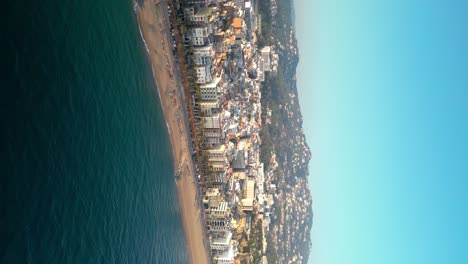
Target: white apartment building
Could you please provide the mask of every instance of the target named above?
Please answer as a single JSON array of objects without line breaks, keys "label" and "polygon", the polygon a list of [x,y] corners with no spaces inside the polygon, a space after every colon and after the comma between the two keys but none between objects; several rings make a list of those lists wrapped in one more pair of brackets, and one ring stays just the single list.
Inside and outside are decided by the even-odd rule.
[{"label": "white apartment building", "polygon": [[245,198],[241,200],[242,208],[243,211],[252,211],[253,209],[253,205],[255,197],[255,180],[253,179],[248,179],[246,183],[246,196]]},{"label": "white apartment building", "polygon": [[[210,82],[200,85],[200,89],[201,99],[204,100],[209,100],[213,101],[218,100],[221,94],[221,87],[217,84],[219,84],[221,79],[222,78],[219,77],[215,78]],[[198,76],[197,74],[197,78],[198,80]]]},{"label": "white apartment building", "polygon": [[194,47],[193,50],[194,55],[198,55],[213,56],[215,55],[215,48],[214,50],[213,46],[209,45],[210,46],[198,47]]},{"label": "white apartment building", "polygon": [[217,207],[211,208],[210,211],[210,216],[216,218],[222,218],[226,217],[226,216],[228,212],[228,203],[226,202],[220,202]]},{"label": "white apartment building", "polygon": [[208,144],[210,145],[214,145],[221,144],[222,141],[224,137],[223,133],[220,128],[205,128],[204,133],[204,137],[205,135]]},{"label": "white apartment building", "polygon": [[184,9],[184,13],[185,17],[186,20],[195,23],[208,23],[209,21],[209,17],[211,14],[211,8],[206,7],[200,8],[194,7],[196,6],[192,6]]},{"label": "white apartment building", "polygon": [[193,48],[194,62],[196,65],[208,65],[212,63],[213,58],[215,54],[215,50],[214,49],[210,44],[209,46],[199,47],[195,47]]},{"label": "white apartment building", "polygon": [[209,82],[213,81],[212,80],[212,78],[211,65],[206,65],[202,66],[196,66],[194,67],[196,75],[197,78],[196,83],[201,84]]},{"label": "white apartment building", "polygon": [[232,234],[230,231],[224,231],[214,236],[216,237],[212,239],[211,244],[211,249],[219,252],[220,251],[224,251],[228,249],[231,244]]},{"label": "white apartment building", "polygon": [[221,139],[219,138],[213,137],[208,138],[206,140],[207,144],[212,145],[219,144],[221,143]]},{"label": "white apartment building", "polygon": [[260,59],[262,60],[263,64],[263,71],[266,72],[266,71],[270,71],[270,54],[271,50],[270,46],[264,46],[260,51]]},{"label": "white apartment building", "polygon": [[220,106],[219,101],[201,101],[200,104],[201,111],[206,115],[204,116],[211,116],[218,113],[219,111]]},{"label": "white apartment building", "polygon": [[228,203],[226,202],[219,202],[216,207],[214,207],[210,206],[209,211],[206,216],[206,224],[208,228],[208,230],[212,232],[216,232],[229,231],[231,227],[231,223],[228,216]]},{"label": "white apartment building", "polygon": [[227,219],[222,219],[210,218],[208,217],[206,221],[206,225],[207,225],[209,231],[214,232],[220,232],[227,231],[231,229],[231,224],[229,220]]},{"label": "white apartment building", "polygon": [[222,163],[225,159],[225,145],[217,145],[210,149],[208,151],[208,160],[211,161],[222,161]]},{"label": "white apartment building", "polygon": [[193,61],[195,65],[210,65],[212,62],[213,57],[211,56],[199,55],[195,55],[194,57],[194,61]]},{"label": "white apartment building", "polygon": [[203,46],[209,43],[208,40],[209,32],[209,28],[206,26],[202,27],[195,27],[190,29],[189,37],[192,43],[192,45],[197,46]]},{"label": "white apartment building", "polygon": [[209,165],[212,169],[213,171],[217,172],[221,172],[225,171],[226,167],[226,165],[224,161],[220,161],[214,160],[216,161],[209,161]]},{"label": "white apartment building", "polygon": [[203,118],[204,122],[204,128],[207,129],[220,129],[221,125],[220,113],[215,115],[210,117],[205,117]]},{"label": "white apartment building", "polygon": [[206,143],[209,145],[213,145],[220,144],[222,143],[222,139],[220,137],[216,136],[211,136],[213,137],[207,137],[206,139]]},{"label": "white apartment building", "polygon": [[219,190],[216,188],[209,188],[206,192],[206,193],[203,199],[203,202],[207,208],[204,212],[209,213],[209,208],[213,207],[217,207],[221,201],[221,198]]},{"label": "white apartment building", "polygon": [[215,263],[224,264],[230,264],[234,263],[234,256],[235,258],[236,251],[233,245],[230,245],[228,249],[215,255],[214,258]]}]

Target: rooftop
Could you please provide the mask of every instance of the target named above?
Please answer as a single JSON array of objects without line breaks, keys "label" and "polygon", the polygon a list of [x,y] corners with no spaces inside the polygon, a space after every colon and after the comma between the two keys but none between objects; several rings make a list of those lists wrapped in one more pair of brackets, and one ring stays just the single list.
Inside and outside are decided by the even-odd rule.
[{"label": "rooftop", "polygon": [[235,169],[244,169],[246,166],[245,158],[244,157],[244,151],[238,151],[236,156],[235,156],[233,161],[232,162],[232,167]]},{"label": "rooftop", "polygon": [[225,151],[225,145],[221,144],[213,146],[211,149],[207,150],[211,152],[218,151]]},{"label": "rooftop", "polygon": [[262,54],[263,52],[268,53],[271,51],[271,47],[270,46],[266,46],[261,49]]},{"label": "rooftop", "polygon": [[234,258],[235,254],[234,246],[232,245],[230,245],[228,249],[219,254],[218,254],[213,258],[216,260],[232,260]]},{"label": "rooftop", "polygon": [[234,18],[232,24],[230,25],[236,29],[240,29],[242,27],[243,19],[241,18],[236,18],[238,17]]},{"label": "rooftop", "polygon": [[250,178],[247,182],[246,198],[249,199],[254,199],[255,184],[255,180],[251,179]]},{"label": "rooftop", "polygon": [[230,231],[226,231],[222,233],[223,235],[217,238],[213,239],[213,244],[221,244],[225,245],[229,244],[232,237],[232,233]]},{"label": "rooftop", "polygon": [[205,8],[200,8],[196,13],[195,15],[198,16],[207,16],[211,14],[211,11],[212,9],[208,7],[203,7]]}]

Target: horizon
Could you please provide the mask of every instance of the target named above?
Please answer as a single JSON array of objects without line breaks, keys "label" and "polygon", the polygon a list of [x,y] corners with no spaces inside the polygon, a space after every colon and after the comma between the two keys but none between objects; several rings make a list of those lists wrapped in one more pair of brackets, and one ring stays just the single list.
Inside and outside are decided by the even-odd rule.
[{"label": "horizon", "polygon": [[297,84],[305,134],[312,153],[309,180],[313,202],[312,248],[309,263],[329,264],[352,263],[467,263],[468,255],[465,250],[467,230],[463,226],[468,218],[464,203],[468,198],[464,187],[468,182],[462,175],[468,175],[465,150],[468,146],[467,112],[468,78],[465,72],[468,66],[468,27],[462,10],[466,10],[467,4],[444,3],[415,1],[411,4],[404,1],[303,1],[294,0],[296,22],[295,27],[300,59],[297,71]]}]

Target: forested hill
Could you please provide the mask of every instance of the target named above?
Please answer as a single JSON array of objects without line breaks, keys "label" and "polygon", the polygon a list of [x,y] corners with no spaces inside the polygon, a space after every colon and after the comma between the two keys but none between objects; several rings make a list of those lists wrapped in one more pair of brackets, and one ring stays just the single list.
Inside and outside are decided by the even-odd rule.
[{"label": "forested hill", "polygon": [[267,164],[267,174],[273,184],[277,185],[272,213],[272,220],[267,238],[268,247],[267,256],[269,263],[302,263],[307,263],[311,245],[310,230],[312,226],[312,200],[308,184],[308,164],[311,157],[311,153],[307,144],[302,127],[302,117],[299,104],[296,83],[296,69],[299,59],[298,49],[293,26],[293,8],[291,0],[264,0],[257,3],[257,9],[261,16],[261,34],[257,34],[259,47],[270,46],[279,56],[279,65],[277,74],[268,73],[262,88],[262,105],[263,125],[260,134],[262,141],[261,160]]}]

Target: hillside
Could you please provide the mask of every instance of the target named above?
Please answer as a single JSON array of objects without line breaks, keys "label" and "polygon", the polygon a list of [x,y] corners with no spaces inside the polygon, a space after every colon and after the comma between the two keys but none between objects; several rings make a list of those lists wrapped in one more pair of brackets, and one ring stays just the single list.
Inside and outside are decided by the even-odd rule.
[{"label": "hillside", "polygon": [[267,169],[268,180],[277,187],[274,206],[272,212],[273,217],[267,239],[267,244],[274,244],[274,247],[268,247],[267,256],[270,263],[307,263],[311,245],[310,232],[312,225],[312,200],[307,180],[308,174],[308,164],[311,157],[311,153],[306,141],[302,127],[302,117],[299,104],[295,77],[299,56],[291,15],[293,14],[291,0],[273,0],[259,2],[258,9],[261,15],[261,33],[258,44],[260,48],[264,45],[269,45],[279,54],[279,65],[277,75],[267,75],[262,88],[262,101],[263,125],[260,134],[262,141],[262,161],[268,164]]}]

